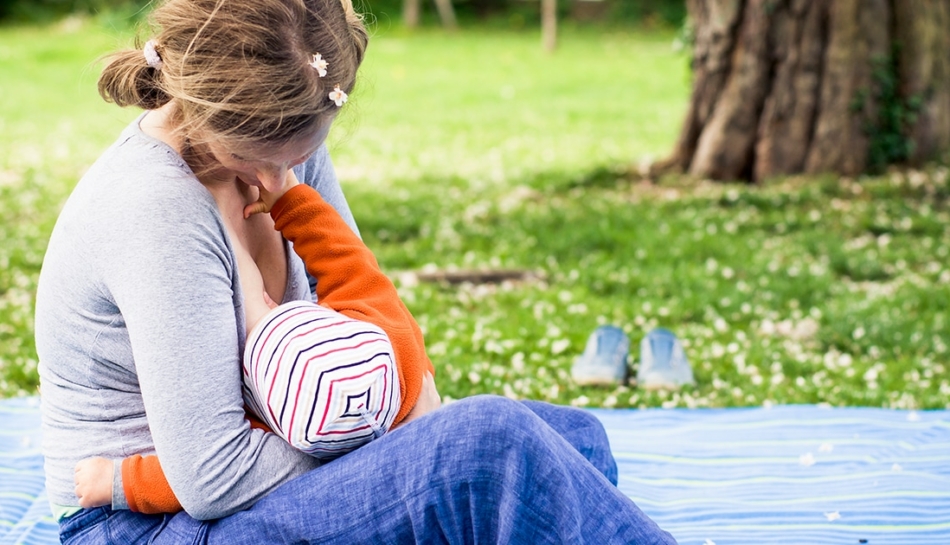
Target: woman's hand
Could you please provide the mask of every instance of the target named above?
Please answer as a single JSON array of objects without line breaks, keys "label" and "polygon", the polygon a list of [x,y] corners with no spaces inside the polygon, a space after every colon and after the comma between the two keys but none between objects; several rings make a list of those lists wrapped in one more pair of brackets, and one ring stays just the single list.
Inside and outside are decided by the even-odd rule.
[{"label": "woman's hand", "polygon": [[76,465],[74,477],[75,487],[75,493],[79,500],[79,505],[84,508],[91,508],[106,505],[111,505],[112,501],[113,481],[113,461],[105,458],[96,457],[82,460]]},{"label": "woman's hand", "polygon": [[293,187],[300,184],[300,182],[292,170],[288,170],[283,186],[274,191],[268,191],[262,186],[259,187],[260,193],[260,199],[257,201],[246,206],[244,210],[244,214],[245,220],[252,215],[260,213],[268,213],[276,202],[288,191]]},{"label": "woman's hand", "polygon": [[428,371],[423,375],[422,389],[415,405],[407,415],[402,422],[392,428],[395,429],[429,413],[441,408],[441,398],[436,388],[432,375]]}]

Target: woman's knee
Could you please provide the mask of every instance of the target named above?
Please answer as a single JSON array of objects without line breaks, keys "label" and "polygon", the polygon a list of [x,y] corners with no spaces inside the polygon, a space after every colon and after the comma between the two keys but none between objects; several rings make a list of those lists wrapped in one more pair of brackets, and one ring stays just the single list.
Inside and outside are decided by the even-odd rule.
[{"label": "woman's knee", "polygon": [[489,395],[479,395],[470,397],[454,402],[445,409],[451,413],[451,419],[468,434],[485,439],[502,439],[509,436],[511,428],[522,429],[531,429],[543,425],[543,421],[520,403],[504,397]]},{"label": "woman's knee", "polygon": [[528,455],[533,443],[530,438],[545,435],[546,423],[522,404],[500,396],[482,395],[467,398],[454,402],[444,408],[443,421],[445,427],[439,431],[445,435],[440,442],[442,448],[448,448],[447,454],[458,459],[469,459],[473,462],[482,463],[491,463],[504,457],[506,453],[516,451],[521,455]]},{"label": "woman's knee", "polygon": [[523,401],[522,403],[556,431],[615,485],[618,480],[618,473],[615,459],[613,457],[606,431],[601,421],[592,412],[578,408],[555,405],[543,402],[533,401]]},{"label": "woman's knee", "polygon": [[568,433],[574,430],[584,430],[584,433],[594,433],[605,436],[604,427],[598,418],[588,410],[531,400],[525,400],[520,402],[555,429],[562,433]]},{"label": "woman's knee", "polygon": [[438,442],[438,463],[456,471],[473,472],[492,472],[502,468],[540,463],[567,442],[613,483],[617,483],[617,470],[603,426],[598,419],[587,411],[537,402],[518,402],[499,396],[481,395],[456,401],[434,414],[441,413],[439,425],[430,426],[431,438]]}]

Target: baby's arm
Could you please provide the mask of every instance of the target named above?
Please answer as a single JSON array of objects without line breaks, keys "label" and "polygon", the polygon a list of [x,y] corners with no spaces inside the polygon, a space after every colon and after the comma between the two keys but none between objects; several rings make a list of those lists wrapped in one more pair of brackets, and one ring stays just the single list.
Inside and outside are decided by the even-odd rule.
[{"label": "baby's arm", "polygon": [[[182,510],[182,506],[173,493],[161,468],[157,457],[137,455],[121,460],[122,484],[124,496],[130,510],[147,514],[162,513],[174,513]],[[106,458],[96,457],[82,460],[76,466],[74,479],[76,484],[75,491],[81,507],[90,508],[106,505],[114,505],[114,461]]]}]

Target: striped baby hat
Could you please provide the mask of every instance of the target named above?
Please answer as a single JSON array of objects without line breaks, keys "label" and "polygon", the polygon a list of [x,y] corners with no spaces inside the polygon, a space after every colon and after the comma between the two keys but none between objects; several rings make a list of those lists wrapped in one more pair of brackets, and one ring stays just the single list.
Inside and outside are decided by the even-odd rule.
[{"label": "striped baby hat", "polygon": [[245,401],[256,415],[295,448],[321,459],[332,459],[363,445],[389,430],[400,408],[401,394],[392,346],[385,332],[376,325],[350,318],[312,302],[296,301],[275,307],[254,328],[248,337],[243,358],[243,380]]}]

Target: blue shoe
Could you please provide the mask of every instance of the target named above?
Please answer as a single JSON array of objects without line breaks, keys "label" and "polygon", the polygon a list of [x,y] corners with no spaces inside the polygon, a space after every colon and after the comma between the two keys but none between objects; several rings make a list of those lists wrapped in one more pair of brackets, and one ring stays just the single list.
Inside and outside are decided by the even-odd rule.
[{"label": "blue shoe", "polygon": [[600,326],[589,337],[584,351],[573,364],[571,372],[574,382],[579,385],[615,385],[624,383],[627,379],[628,371],[627,363],[630,343],[629,338],[620,328],[613,326]]},{"label": "blue shoe", "polygon": [[670,331],[663,328],[656,328],[648,333],[641,343],[640,363],[637,375],[638,386],[649,390],[662,389],[677,390],[680,386],[695,384],[692,370],[684,352],[681,341]]}]

